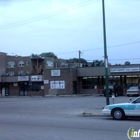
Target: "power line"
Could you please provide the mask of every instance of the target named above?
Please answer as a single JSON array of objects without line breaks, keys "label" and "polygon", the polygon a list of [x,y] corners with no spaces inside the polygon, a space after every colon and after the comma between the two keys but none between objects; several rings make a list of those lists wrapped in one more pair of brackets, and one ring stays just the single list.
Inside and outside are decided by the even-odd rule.
[{"label": "power line", "polygon": [[0,30],[2,30],[15,27],[29,23],[34,22],[40,20],[42,20],[46,18],[60,14],[67,12],[72,9],[76,9],[90,4],[95,3],[101,1],[99,0],[94,1],[92,0],[87,0],[89,1],[82,2],[75,5],[70,6],[64,9],[61,9],[47,14],[35,17],[21,21],[5,25],[0,27]]},{"label": "power line", "polygon": [[[109,48],[117,47],[124,46],[134,44],[140,43],[140,41],[136,41],[134,42],[133,42],[121,44],[110,46],[107,47]],[[82,50],[80,51],[87,51],[98,50],[103,49],[103,47],[99,47],[99,48],[90,49]],[[72,52],[68,52],[58,53],[59,54],[65,54],[72,53],[76,53],[78,51],[70,51]]]},{"label": "power line", "polygon": [[[124,61],[131,60],[139,60],[140,58],[125,58],[123,59],[109,59],[109,63],[111,61],[115,61],[120,60],[118,61],[123,61],[126,60]],[[93,62],[95,60],[97,59],[92,60],[86,60],[89,61]]]},{"label": "power line", "polygon": [[111,48],[121,46],[129,45],[133,44],[140,43],[140,41],[136,41],[134,42],[126,43],[118,45],[110,46],[107,48]]}]

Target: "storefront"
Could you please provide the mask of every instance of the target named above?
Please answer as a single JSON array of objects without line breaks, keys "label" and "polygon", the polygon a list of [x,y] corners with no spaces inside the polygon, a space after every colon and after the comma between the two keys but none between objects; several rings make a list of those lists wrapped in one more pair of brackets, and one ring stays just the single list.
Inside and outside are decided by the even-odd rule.
[{"label": "storefront", "polygon": [[[89,94],[100,93],[102,90],[105,84],[105,71],[104,67],[83,67],[81,68],[73,68],[49,69],[45,69],[43,75],[39,75],[19,76],[6,76],[1,78],[0,88],[1,90],[1,95],[6,96],[6,95],[15,96],[13,95],[22,96],[31,96],[38,95],[42,96],[49,95],[61,95],[70,94],[68,95],[77,94]],[[111,85],[118,85],[122,87],[125,94],[126,89],[131,86],[134,85],[140,86],[140,65],[134,65],[125,65],[113,66],[109,66],[108,73],[109,79],[108,83]]]},{"label": "storefront", "polygon": [[64,68],[60,69],[46,69],[44,72],[44,94],[55,95],[63,95],[67,94],[72,95],[73,93],[76,94],[77,92],[77,80],[76,69],[74,68]]},{"label": "storefront", "polygon": [[28,86],[29,80],[29,76],[18,76],[18,80],[19,90],[19,95],[22,96],[27,96],[28,94]]},{"label": "storefront", "polygon": [[[111,85],[116,85],[120,86],[124,89],[124,93],[125,93],[127,88],[133,85],[135,85],[140,87],[140,65],[131,65],[127,66],[123,65],[118,65],[120,66],[109,66],[108,72],[109,80],[108,78],[108,83]],[[105,72],[104,67],[92,67],[90,68],[77,68],[77,75],[80,85],[80,93],[89,93],[91,94],[97,92],[95,93],[100,93],[105,84]]]}]

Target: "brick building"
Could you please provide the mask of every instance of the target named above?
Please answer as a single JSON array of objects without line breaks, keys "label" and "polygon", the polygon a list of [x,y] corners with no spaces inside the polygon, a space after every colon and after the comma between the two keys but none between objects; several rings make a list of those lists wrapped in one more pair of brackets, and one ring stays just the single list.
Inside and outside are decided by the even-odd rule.
[{"label": "brick building", "polygon": [[55,95],[61,95],[68,94],[70,95],[74,93],[77,93],[77,73],[76,68],[62,68],[60,69],[56,68],[58,69],[53,70],[55,69],[45,69],[44,74],[44,94]]},{"label": "brick building", "polygon": [[[66,60],[61,59],[57,59],[45,57],[46,58],[40,57],[33,57],[33,58],[29,56],[25,57],[19,56],[7,56],[6,53],[0,53],[0,95],[5,96],[9,95],[10,96],[32,96],[36,95],[43,96],[48,95],[81,94],[89,94],[100,93],[102,89],[105,84],[105,79],[104,66],[84,67],[77,67],[77,64]],[[129,85],[136,85],[140,86],[140,64],[133,64],[129,65],[120,65],[116,66],[110,65],[108,70],[109,80],[109,84],[117,84],[125,87],[124,92]]]},{"label": "brick building", "polygon": [[[28,96],[39,95],[43,96],[46,94],[72,94],[73,92],[73,82],[76,83],[76,69],[74,68],[69,68],[69,66],[67,60],[50,58],[46,57],[45,58],[41,57],[34,57],[26,56],[28,57],[16,56],[7,56],[6,53],[1,53],[0,56],[0,74],[1,78],[0,85],[0,95],[4,96],[8,95],[12,96],[16,95],[17,96]],[[51,76],[51,72],[52,70],[56,70],[60,71],[60,75],[58,76]],[[54,83],[58,83],[56,88],[54,86],[53,90],[51,85],[53,82],[54,80]],[[47,82],[44,81],[49,81],[47,85]],[[75,89],[75,84],[74,87]]]}]

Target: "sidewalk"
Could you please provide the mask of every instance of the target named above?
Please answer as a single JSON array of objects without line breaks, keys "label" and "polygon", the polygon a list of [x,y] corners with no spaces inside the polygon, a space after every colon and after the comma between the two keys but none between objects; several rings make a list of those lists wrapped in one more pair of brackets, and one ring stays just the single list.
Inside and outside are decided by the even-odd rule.
[{"label": "sidewalk", "polygon": [[87,96],[103,96],[103,94],[99,94],[98,93],[94,94],[78,94],[66,95],[67,94],[63,95],[46,95],[43,97],[74,97]]},{"label": "sidewalk", "polygon": [[102,114],[102,109],[75,109],[71,110],[68,110],[60,113],[67,115],[76,115],[84,117],[102,117],[106,116]]},{"label": "sidewalk", "polygon": [[99,117],[103,117],[106,116],[102,114],[102,108],[101,110],[97,109],[99,110],[94,109],[92,110],[85,110],[82,114],[82,116],[92,116]]}]

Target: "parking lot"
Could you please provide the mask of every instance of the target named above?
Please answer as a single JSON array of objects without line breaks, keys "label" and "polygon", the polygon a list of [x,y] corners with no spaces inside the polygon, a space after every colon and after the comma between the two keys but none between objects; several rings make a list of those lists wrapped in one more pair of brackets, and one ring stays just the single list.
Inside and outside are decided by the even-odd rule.
[{"label": "parking lot", "polygon": [[[8,97],[0,98],[0,107],[1,113],[12,114],[16,113],[23,114],[38,115],[44,113],[42,114],[52,115],[73,114],[78,114],[84,112],[93,112],[91,111],[96,110],[100,111],[106,104],[106,98],[103,96],[75,96],[61,97],[57,96],[59,97]],[[114,103],[128,102],[130,101],[129,98],[130,97],[123,96],[119,96],[114,99]],[[113,102],[112,98],[110,96],[110,104],[112,104]],[[134,98],[136,97],[132,97],[132,99]]]}]

